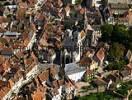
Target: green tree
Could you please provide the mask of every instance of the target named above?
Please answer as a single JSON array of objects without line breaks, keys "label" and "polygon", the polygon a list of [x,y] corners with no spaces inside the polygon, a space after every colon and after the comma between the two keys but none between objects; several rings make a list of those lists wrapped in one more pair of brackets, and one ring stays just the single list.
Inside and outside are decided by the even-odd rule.
[{"label": "green tree", "polygon": [[110,62],[110,64],[105,68],[108,70],[120,70],[124,68],[124,65],[128,64],[127,63],[127,61],[123,60],[118,61]]},{"label": "green tree", "polygon": [[110,57],[115,59],[116,60],[121,60],[119,59],[123,58],[125,50],[125,47],[121,44],[117,43],[113,43],[110,49],[109,54]]},{"label": "green tree", "polygon": [[104,41],[108,41],[112,35],[113,29],[113,25],[111,24],[105,24],[101,26],[102,38]]},{"label": "green tree", "polygon": [[87,96],[81,97],[80,97],[76,100],[118,100],[119,98],[119,97],[112,94],[112,93],[102,92],[104,93],[99,93],[91,94]]},{"label": "green tree", "polygon": [[117,24],[115,26],[114,24],[112,35],[112,41],[115,41],[123,43],[124,41],[125,40],[129,37],[128,30],[126,26],[121,24],[122,25]]},{"label": "green tree", "polygon": [[129,29],[128,32],[128,40],[131,41],[132,41],[132,29]]},{"label": "green tree", "polygon": [[128,45],[128,49],[132,50],[132,42],[129,42]]}]

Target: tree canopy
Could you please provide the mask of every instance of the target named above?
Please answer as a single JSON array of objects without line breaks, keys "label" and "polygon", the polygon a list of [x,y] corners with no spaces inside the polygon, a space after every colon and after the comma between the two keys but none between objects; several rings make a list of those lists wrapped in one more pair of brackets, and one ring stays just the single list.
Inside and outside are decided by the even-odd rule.
[{"label": "tree canopy", "polygon": [[110,57],[116,59],[117,60],[121,60],[119,59],[123,58],[125,50],[125,47],[121,44],[117,43],[113,43],[110,49],[109,54]]},{"label": "tree canopy", "polygon": [[110,38],[114,41],[125,42],[121,40],[127,40],[125,39],[129,38],[128,30],[126,26],[124,25],[119,25],[118,24],[114,25],[114,26],[112,34],[112,38]]},{"label": "tree canopy", "polygon": [[114,42],[118,42],[125,46],[125,48],[130,49],[132,49],[131,45],[132,39],[132,29],[130,29],[126,26],[121,24],[114,24],[116,25],[108,24],[107,23],[101,26],[102,37],[101,40],[105,42],[110,42],[112,45]]},{"label": "tree canopy", "polygon": [[108,38],[109,40],[112,35],[113,29],[113,25],[109,24],[106,24],[101,26],[102,38],[105,42],[106,40],[107,42]]},{"label": "tree canopy", "polygon": [[124,68],[124,67],[127,63],[127,61],[123,60],[119,60],[121,61],[116,61],[110,62],[110,64],[104,69],[109,70],[120,70]]}]

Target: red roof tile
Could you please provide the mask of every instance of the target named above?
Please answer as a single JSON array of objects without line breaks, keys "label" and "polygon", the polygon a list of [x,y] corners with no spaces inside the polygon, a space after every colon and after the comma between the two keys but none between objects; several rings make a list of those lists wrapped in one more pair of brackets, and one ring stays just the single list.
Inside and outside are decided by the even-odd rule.
[{"label": "red roof tile", "polygon": [[4,97],[4,96],[6,93],[2,90],[0,90],[0,97]]},{"label": "red roof tile", "polygon": [[24,43],[23,43],[25,47],[27,46],[30,41],[30,39],[28,37],[24,39]]},{"label": "red roof tile", "polygon": [[26,3],[19,3],[19,7],[16,13],[16,15],[17,19],[21,19],[24,18],[26,11],[28,7]]},{"label": "red roof tile", "polygon": [[5,63],[6,58],[4,56],[0,55],[0,63],[1,65],[4,61]]},{"label": "red roof tile", "polygon": [[80,62],[80,65],[85,66],[89,66],[92,62],[92,60],[88,57],[84,57],[80,60],[79,64]]},{"label": "red roof tile", "polygon": [[9,85],[9,86],[11,89],[14,85],[14,81],[10,79],[9,81],[8,79]]},{"label": "red roof tile", "polygon": [[9,85],[6,86],[1,89],[4,90],[5,93],[9,93],[7,92],[11,89],[7,86]]},{"label": "red roof tile", "polygon": [[5,71],[9,69],[11,66],[10,61],[8,59],[2,64]]},{"label": "red roof tile", "polygon": [[126,66],[132,70],[132,63],[130,63]]},{"label": "red roof tile", "polygon": [[105,49],[104,48],[100,48],[96,55],[97,57],[100,61],[104,59],[105,55]]},{"label": "red roof tile", "polygon": [[28,0],[31,6],[32,6],[38,1],[35,0]]},{"label": "red roof tile", "polygon": [[44,94],[41,90],[37,88],[37,92],[36,90],[32,96],[33,100],[43,100]]},{"label": "red roof tile", "polygon": [[34,62],[32,58],[31,57],[26,59],[25,57],[24,61],[25,65],[29,66]]},{"label": "red roof tile", "polygon": [[38,76],[42,82],[43,81],[48,80],[49,74],[49,73],[50,72],[46,71],[44,72],[43,72]]},{"label": "red roof tile", "polygon": [[0,24],[4,22],[7,22],[7,18],[3,16],[0,16]]},{"label": "red roof tile", "polygon": [[52,82],[54,88],[59,89],[60,85],[58,80],[56,80]]},{"label": "red roof tile", "polygon": [[62,79],[63,80],[59,80],[59,82],[60,86],[64,85],[64,80]]},{"label": "red roof tile", "polygon": [[85,8],[81,8],[80,10],[80,14],[84,14],[85,12]]}]

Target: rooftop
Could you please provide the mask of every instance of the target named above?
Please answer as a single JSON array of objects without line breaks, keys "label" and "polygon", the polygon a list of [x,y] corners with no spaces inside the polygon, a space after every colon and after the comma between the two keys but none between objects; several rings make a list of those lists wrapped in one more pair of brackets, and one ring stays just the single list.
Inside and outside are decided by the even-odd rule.
[{"label": "rooftop", "polygon": [[78,64],[74,63],[69,63],[71,64],[66,64],[65,67],[65,71],[67,75],[70,75],[76,73],[85,71],[87,69],[84,67],[80,67]]}]

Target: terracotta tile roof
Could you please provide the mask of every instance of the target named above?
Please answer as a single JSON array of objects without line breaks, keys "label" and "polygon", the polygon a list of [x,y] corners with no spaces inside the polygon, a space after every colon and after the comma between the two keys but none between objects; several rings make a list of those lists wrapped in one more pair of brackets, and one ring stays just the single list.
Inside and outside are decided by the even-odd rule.
[{"label": "terracotta tile roof", "polygon": [[59,81],[60,86],[64,85],[64,80],[62,79],[60,80]]},{"label": "terracotta tile roof", "polygon": [[28,37],[24,39],[24,43],[23,43],[25,47],[27,46],[30,41],[30,39]]},{"label": "terracotta tile roof", "polygon": [[38,59],[32,51],[31,56],[34,61],[34,62],[38,63]]},{"label": "terracotta tile roof", "polygon": [[53,96],[55,96],[59,94],[59,92],[57,88],[56,88],[52,90]]},{"label": "terracotta tile roof", "polygon": [[33,6],[37,1],[38,0],[28,0],[30,5]]},{"label": "terracotta tile roof", "polygon": [[57,41],[56,40],[55,45],[57,48],[61,48],[62,46],[62,42],[61,41]]},{"label": "terracotta tile roof", "polygon": [[30,57],[26,59],[25,57],[24,62],[26,66],[30,66],[34,61],[33,62],[33,58]]},{"label": "terracotta tile roof", "polygon": [[83,8],[80,9],[80,14],[84,14],[85,13],[85,9]]},{"label": "terracotta tile roof", "polygon": [[51,67],[50,71],[54,77],[57,73],[58,75],[58,71],[57,67],[53,66],[54,67]]},{"label": "terracotta tile roof", "polygon": [[34,66],[38,63],[34,62],[29,66],[26,66],[26,73],[28,73],[33,67],[34,69]]},{"label": "terracotta tile roof", "polygon": [[87,57],[83,57],[79,62],[80,65],[83,66],[89,66],[92,62],[91,58]]},{"label": "terracotta tile roof", "polygon": [[[30,84],[29,83],[29,87],[36,85],[35,86],[35,87],[39,87],[43,84],[42,83],[39,79],[38,77],[39,76],[35,77],[33,81],[35,81]],[[35,83],[35,84],[34,85],[34,83]]]},{"label": "terracotta tile roof", "polygon": [[59,89],[60,85],[58,80],[56,80],[52,82],[54,88]]},{"label": "terracotta tile roof", "polygon": [[20,65],[17,63],[14,64],[10,67],[14,69],[14,70],[18,70]]},{"label": "terracotta tile roof", "polygon": [[14,43],[12,46],[13,49],[19,49],[22,48],[20,49],[24,48],[24,45],[22,43]]},{"label": "terracotta tile roof", "polygon": [[39,42],[40,44],[40,45],[44,46],[48,46],[49,45],[46,39],[44,38],[46,37],[42,37]]},{"label": "terracotta tile roof", "polygon": [[9,43],[11,40],[11,38],[7,36],[3,36],[3,38],[7,40]]},{"label": "terracotta tile roof", "polygon": [[48,80],[49,76],[49,70],[50,72],[53,76],[53,77],[57,74],[57,70],[56,67],[51,67],[51,68],[45,71],[40,74],[39,74],[38,78],[39,77],[41,81],[44,81]]},{"label": "terracotta tile roof", "polygon": [[50,22],[49,24],[45,24],[44,27],[44,28],[47,32],[48,35],[52,33],[50,32],[53,32],[54,27]]},{"label": "terracotta tile roof", "polygon": [[0,90],[0,97],[4,97],[4,96],[6,93],[2,90]]},{"label": "terracotta tile roof", "polygon": [[0,32],[2,33],[6,31],[7,30],[1,27],[0,28]]},{"label": "terracotta tile roof", "polygon": [[6,59],[8,60],[4,60],[6,61],[2,64],[5,71],[9,69],[11,66],[9,59]]},{"label": "terracotta tile roof", "polygon": [[49,72],[47,71],[43,72],[38,76],[40,78],[41,82],[46,81],[44,80],[48,80],[49,74]]},{"label": "terracotta tile roof", "polygon": [[4,22],[7,22],[7,18],[3,16],[0,16],[0,24]]},{"label": "terracotta tile roof", "polygon": [[9,86],[11,89],[14,85],[14,81],[10,79],[9,81],[8,79],[9,85]]},{"label": "terracotta tile roof", "polygon": [[19,7],[16,13],[17,20],[18,19],[24,18],[26,11],[28,7],[26,3],[19,3]]},{"label": "terracotta tile roof", "polygon": [[43,100],[44,94],[41,90],[37,88],[37,92],[36,90],[32,96],[33,100]]},{"label": "terracotta tile roof", "polygon": [[5,86],[1,88],[0,92],[0,96],[1,98],[5,96],[6,94],[10,89],[9,87]]},{"label": "terracotta tile roof", "polygon": [[130,63],[126,66],[132,70],[132,63]]},{"label": "terracotta tile roof", "polygon": [[4,90],[5,94],[6,93],[11,89],[7,86],[3,87],[2,90]]},{"label": "terracotta tile roof", "polygon": [[0,65],[0,73],[3,73],[4,71],[4,69],[2,65]]},{"label": "terracotta tile roof", "polygon": [[36,25],[33,23],[32,22],[30,26],[33,31],[36,31]]},{"label": "terracotta tile roof", "polygon": [[65,82],[65,86],[68,88],[73,87],[75,86],[72,81],[68,80],[69,81]]},{"label": "terracotta tile roof", "polygon": [[81,39],[85,36],[86,36],[86,33],[82,30],[80,33]]},{"label": "terracotta tile roof", "polygon": [[1,65],[4,61],[5,63],[6,58],[4,56],[0,55],[0,63]]},{"label": "terracotta tile roof", "polygon": [[45,19],[42,13],[37,13],[35,17],[37,18],[35,19],[41,20],[41,21]]},{"label": "terracotta tile roof", "polygon": [[[4,84],[4,83],[1,79],[0,81],[0,86],[1,88]],[[1,90],[1,89],[0,88],[0,90]]]},{"label": "terracotta tile roof", "polygon": [[4,46],[1,42],[0,44],[0,48],[4,48]]},{"label": "terracotta tile roof", "polygon": [[14,76],[14,78],[12,79],[15,83],[16,82],[21,78],[22,78],[22,75],[20,70],[18,70]]},{"label": "terracotta tile roof", "polygon": [[96,54],[97,57],[100,61],[104,59],[105,57],[105,49],[104,48],[100,48],[98,52]]},{"label": "terracotta tile roof", "polygon": [[93,57],[93,56],[95,52],[93,49],[88,49],[85,53],[84,51],[84,55],[87,57]]}]

